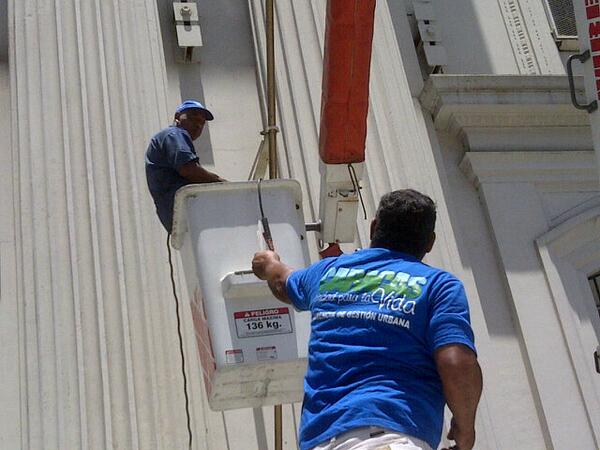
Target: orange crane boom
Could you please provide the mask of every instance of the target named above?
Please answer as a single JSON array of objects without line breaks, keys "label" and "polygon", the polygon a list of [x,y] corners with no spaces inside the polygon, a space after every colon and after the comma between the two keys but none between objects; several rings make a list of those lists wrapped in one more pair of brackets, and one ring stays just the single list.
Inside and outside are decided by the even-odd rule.
[{"label": "orange crane boom", "polygon": [[320,225],[319,238],[322,243],[353,242],[355,238],[357,211],[361,199],[359,182],[364,169],[365,151],[369,97],[369,81],[376,0],[328,0],[323,67],[320,132],[319,143],[321,184],[319,209]]},{"label": "orange crane boom", "polygon": [[339,164],[358,163],[364,161],[369,91],[369,79],[374,20],[375,0],[328,0],[323,70],[319,149],[321,160],[327,164]]}]

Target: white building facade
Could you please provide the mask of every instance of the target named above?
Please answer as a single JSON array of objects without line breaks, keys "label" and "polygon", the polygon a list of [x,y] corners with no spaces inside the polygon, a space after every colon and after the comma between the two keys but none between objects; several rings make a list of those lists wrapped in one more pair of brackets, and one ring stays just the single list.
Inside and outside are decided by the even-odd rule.
[{"label": "white building facade", "polygon": [[[186,416],[173,295],[170,286],[165,234],[157,220],[145,181],[143,152],[151,135],[170,123],[174,109],[185,98],[200,98],[216,116],[196,144],[201,163],[230,180],[246,180],[265,126],[265,3],[259,0],[197,0],[203,45],[194,49],[195,63],[181,63],[171,0],[10,0],[1,4],[0,55],[1,156],[0,185],[0,450],[100,449],[187,449]],[[372,62],[364,195],[369,220],[382,193],[409,186],[432,196],[438,204],[438,241],[427,262],[457,274],[467,286],[485,388],[477,420],[477,449],[600,449],[600,377],[593,360],[600,338],[600,201],[599,172],[587,113],[572,107],[564,60],[577,46],[569,31],[569,2],[536,0],[382,0],[377,3]],[[303,189],[305,218],[315,222],[319,203],[318,148],[325,0],[275,0],[280,176],[298,179]],[[273,408],[212,412],[206,402],[181,264],[177,263],[178,286],[183,302],[183,323],[194,449],[273,449]],[[283,406],[284,449],[296,449],[300,404]],[[357,218],[357,247],[368,245],[368,220]],[[577,95],[583,99],[582,79],[576,79]],[[317,258],[315,240],[311,238],[313,258]]]}]

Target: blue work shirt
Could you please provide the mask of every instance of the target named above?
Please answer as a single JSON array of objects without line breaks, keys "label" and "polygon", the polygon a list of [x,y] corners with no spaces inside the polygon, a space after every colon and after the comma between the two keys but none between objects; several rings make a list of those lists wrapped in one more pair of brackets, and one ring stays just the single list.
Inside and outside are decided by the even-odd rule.
[{"label": "blue work shirt", "polygon": [[445,399],[433,355],[436,349],[447,344],[462,344],[475,351],[467,301],[462,283],[453,275],[430,266],[409,255],[382,248],[371,248],[335,258],[327,258],[305,269],[292,272],[286,283],[287,294],[298,310],[310,310],[312,318],[307,371],[304,385],[305,391],[300,430],[300,449],[307,450],[335,436],[359,427],[376,426],[391,429],[423,440],[436,450],[441,437]]},{"label": "blue work shirt", "polygon": [[183,186],[192,183],[179,175],[178,170],[185,164],[198,159],[190,134],[182,128],[171,126],[162,130],[153,136],[147,149],[145,159],[146,174],[148,187],[153,198],[158,216],[165,229],[170,232],[172,227],[174,198],[177,190]]}]

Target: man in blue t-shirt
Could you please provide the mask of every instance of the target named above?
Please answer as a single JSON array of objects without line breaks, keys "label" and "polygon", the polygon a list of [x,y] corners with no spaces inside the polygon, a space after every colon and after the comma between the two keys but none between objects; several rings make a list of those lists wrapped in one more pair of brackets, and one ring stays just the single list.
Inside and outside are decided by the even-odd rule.
[{"label": "man in blue t-shirt", "polygon": [[203,168],[200,164],[193,143],[202,133],[206,121],[214,120],[212,113],[196,100],[186,100],[176,109],[173,125],[162,130],[153,136],[147,149],[145,159],[146,174],[148,186],[154,201],[159,219],[166,230],[170,233],[172,227],[174,198],[177,190],[183,186],[193,183],[208,183],[225,181],[217,175]]},{"label": "man in blue t-shirt", "polygon": [[429,197],[413,190],[399,190],[387,194],[382,198],[371,227],[371,247],[351,254],[325,259],[305,269],[295,270],[282,263],[275,252],[258,252],[252,261],[254,273],[268,283],[275,297],[302,310],[310,310],[312,321],[300,432],[301,450],[372,449],[380,448],[422,450],[436,449],[440,443],[445,403],[454,415],[448,437],[456,442],[455,449],[471,450],[475,441],[475,415],[482,388],[481,372],[477,360],[467,301],[462,283],[453,275],[423,263],[422,258],[431,250],[435,240],[435,205]]}]

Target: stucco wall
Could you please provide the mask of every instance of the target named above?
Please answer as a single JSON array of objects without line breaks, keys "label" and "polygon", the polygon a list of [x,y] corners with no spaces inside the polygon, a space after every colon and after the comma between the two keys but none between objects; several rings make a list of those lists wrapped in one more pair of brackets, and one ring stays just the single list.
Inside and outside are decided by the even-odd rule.
[{"label": "stucco wall", "polygon": [[[170,122],[174,107],[185,97],[200,97],[217,116],[197,145],[202,163],[231,180],[246,179],[260,139],[264,40],[264,12],[261,0],[198,1],[204,40],[198,65],[176,63],[170,1],[61,2],[9,1],[10,67],[0,61],[0,107],[12,114],[0,116],[0,137],[11,144],[0,147],[4,163],[0,171],[0,198],[5,212],[0,216],[0,402],[9,406],[0,413],[0,447],[15,449],[93,448],[156,449],[184,448],[187,440],[181,368],[163,231],[157,220],[144,182],[143,153],[150,135]],[[466,282],[486,386],[478,417],[478,449],[563,448],[575,428],[568,426],[570,415],[577,418],[577,446],[593,446],[597,435],[595,396],[599,385],[576,341],[591,342],[599,334],[597,323],[573,314],[569,307],[580,301],[560,302],[561,287],[581,277],[583,263],[559,252],[569,246],[569,230],[593,230],[596,195],[586,154],[572,164],[557,147],[570,139],[553,139],[556,156],[530,154],[511,160],[514,168],[526,167],[519,180],[489,178],[505,157],[521,134],[502,137],[502,119],[470,140],[439,127],[434,111],[423,108],[417,58],[401,6],[377,2],[364,192],[367,211],[371,217],[380,196],[393,188],[414,187],[434,197],[439,207],[438,243],[426,261],[454,272]],[[281,174],[298,179],[303,188],[305,218],[316,220],[319,187],[317,151],[325,1],[277,1],[277,71]],[[508,11],[515,1],[479,2],[438,2],[450,60],[448,73],[562,73],[562,66],[535,1],[518,2],[526,36],[523,42]],[[195,449],[272,448],[272,408],[210,412],[204,396],[189,313],[183,316]],[[498,157],[488,153],[489,171],[465,170],[465,154],[476,141],[488,150],[502,149]],[[295,448],[300,405],[284,405],[284,448]],[[564,176],[552,189],[540,190],[530,179],[546,169],[551,177]],[[368,220],[358,217],[356,246],[368,246]],[[178,287],[187,312],[185,279],[177,260]],[[522,128],[527,144],[540,151],[535,135]],[[588,139],[581,138],[575,150],[592,154]],[[570,276],[554,276],[554,267],[565,267]],[[588,268],[598,260],[597,253],[589,252]],[[528,292],[537,292],[536,304],[529,302]],[[573,228],[552,232],[564,222]],[[524,58],[519,45],[530,45]],[[550,356],[544,342],[553,342]],[[583,243],[575,249],[596,247]]]}]

